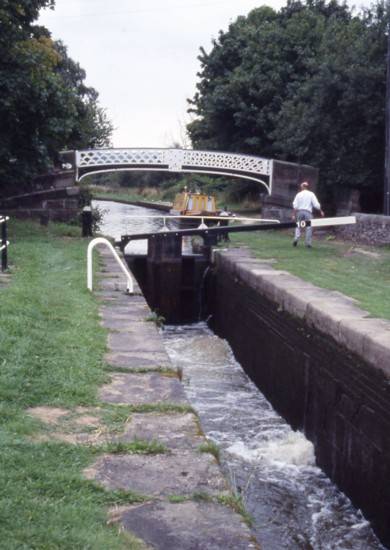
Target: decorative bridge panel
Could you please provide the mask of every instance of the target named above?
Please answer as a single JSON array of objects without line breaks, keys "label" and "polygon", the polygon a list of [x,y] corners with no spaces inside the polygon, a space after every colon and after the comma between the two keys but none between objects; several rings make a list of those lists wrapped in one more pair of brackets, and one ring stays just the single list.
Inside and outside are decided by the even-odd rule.
[{"label": "decorative bridge panel", "polygon": [[269,176],[271,172],[271,161],[263,158],[253,156],[237,154],[214,152],[191,150],[183,150],[183,164],[195,167],[218,168],[222,168],[228,170],[247,172]]},{"label": "decorative bridge panel", "polygon": [[150,164],[160,165],[165,164],[164,159],[164,154],[165,150],[161,149],[98,149],[94,150],[78,151],[76,155],[77,163],[78,168],[86,167],[119,166]]},{"label": "decorative bridge panel", "polygon": [[265,185],[269,194],[271,190],[272,168],[272,160],[254,156],[220,152],[182,149],[103,149],[76,151],[76,179],[79,180],[89,174],[103,171],[122,170],[158,170],[178,172],[197,172],[241,177],[258,181]]}]

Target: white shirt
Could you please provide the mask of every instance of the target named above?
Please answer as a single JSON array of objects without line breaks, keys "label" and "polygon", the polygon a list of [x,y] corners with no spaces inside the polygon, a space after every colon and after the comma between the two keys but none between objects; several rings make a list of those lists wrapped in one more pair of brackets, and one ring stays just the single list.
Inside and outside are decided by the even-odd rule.
[{"label": "white shirt", "polygon": [[313,207],[318,210],[322,210],[320,204],[315,194],[307,189],[299,192],[296,196],[293,202],[293,208],[296,210],[305,210],[311,212],[313,211]]}]

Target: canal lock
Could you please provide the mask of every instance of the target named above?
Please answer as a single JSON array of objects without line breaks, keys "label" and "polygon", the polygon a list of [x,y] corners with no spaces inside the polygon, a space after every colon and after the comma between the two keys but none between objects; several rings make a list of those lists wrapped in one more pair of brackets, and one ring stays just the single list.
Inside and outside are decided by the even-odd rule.
[{"label": "canal lock", "polygon": [[[262,384],[251,371],[253,361],[245,323],[239,327],[242,313],[237,306],[237,292],[226,284],[225,292],[217,296],[217,286],[221,287],[221,281],[216,279],[207,253],[182,255],[180,242],[162,243],[151,246],[150,254],[126,253],[126,260],[136,278],[152,310],[165,319],[168,326],[166,330],[166,346],[173,362],[184,361],[184,381],[187,375],[187,390],[196,410],[200,410],[201,423],[207,435],[223,448],[223,469],[240,491],[250,483],[251,487],[246,504],[254,518],[254,528],[259,540],[267,550],[277,550],[281,548],[326,550],[337,549],[369,550],[382,548],[365,519],[313,463],[314,453],[307,448],[311,445],[300,432],[293,432],[274,411],[270,416],[270,405],[247,379],[231,353],[227,351],[243,377],[240,382],[230,375],[235,383],[230,388],[225,385],[226,373],[218,383],[221,403],[216,404],[212,397],[217,394],[217,388],[211,388],[210,372],[220,365],[213,354],[209,363],[202,356],[186,355],[186,350],[192,350],[194,333],[203,351],[219,347],[220,340],[200,321],[208,318],[214,331],[233,345],[233,352],[241,361],[244,368],[260,388]],[[205,364],[207,376],[203,381],[204,387],[195,388],[202,377],[198,372],[190,372],[195,363],[195,367]],[[218,411],[222,424],[231,424],[234,433],[223,431],[213,417],[213,409]],[[288,412],[286,416],[294,427],[302,429],[299,413],[294,420]],[[228,316],[224,316],[218,300],[230,303]],[[250,393],[263,404],[249,400],[249,407],[241,408]],[[303,451],[303,458],[291,459],[291,449]],[[285,465],[283,455],[287,450],[288,457]],[[265,331],[261,341],[268,339]],[[293,355],[285,353],[285,360]]]}]

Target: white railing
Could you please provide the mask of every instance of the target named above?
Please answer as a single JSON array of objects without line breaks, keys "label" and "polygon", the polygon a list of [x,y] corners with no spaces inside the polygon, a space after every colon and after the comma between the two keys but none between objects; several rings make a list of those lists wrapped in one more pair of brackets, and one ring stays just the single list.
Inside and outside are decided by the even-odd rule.
[{"label": "white railing", "polygon": [[157,170],[179,172],[193,172],[241,177],[259,182],[266,187],[268,194],[271,194],[271,180],[268,184],[263,178],[272,179],[273,161],[262,157],[235,153],[186,149],[144,148],[106,148],[104,149],[96,149],[76,151],[76,180],[81,181],[88,173],[103,172],[115,170]]},{"label": "white railing", "polygon": [[93,250],[97,244],[103,244],[109,248],[120,267],[124,273],[127,279],[127,284],[126,291],[129,295],[134,293],[134,285],[132,277],[130,272],[121,259],[112,244],[105,238],[100,237],[94,239],[89,243],[87,253],[87,286],[90,291],[94,290],[93,289],[93,261],[92,263]]},{"label": "white railing", "polygon": [[7,221],[9,220],[9,216],[0,216],[1,234],[0,244],[1,260],[1,271],[6,271],[8,267],[8,247],[10,243],[7,239]]}]

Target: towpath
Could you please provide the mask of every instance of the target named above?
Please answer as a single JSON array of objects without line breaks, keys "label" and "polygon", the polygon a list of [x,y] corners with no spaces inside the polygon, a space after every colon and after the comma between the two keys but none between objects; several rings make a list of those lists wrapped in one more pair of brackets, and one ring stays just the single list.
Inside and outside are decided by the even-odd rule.
[{"label": "towpath", "polygon": [[131,412],[121,428],[120,435],[109,434],[107,439],[127,443],[141,441],[157,446],[162,452],[154,454],[118,453],[102,455],[85,473],[86,477],[94,480],[108,489],[131,491],[145,496],[143,502],[111,510],[110,515],[111,521],[117,522],[123,530],[132,532],[149,547],[161,549],[241,549],[258,548],[250,529],[245,523],[243,517],[233,509],[241,506],[239,499],[232,494],[213,454],[215,450],[205,439],[197,416],[188,403],[179,373],[173,368],[164,348],[163,341],[144,298],[138,288],[133,296],[125,295],[122,273],[109,252],[101,251],[101,286],[98,292],[101,302],[102,323],[109,330],[107,361],[111,371],[106,384],[100,389],[100,400],[104,404],[120,411],[127,407]]}]

